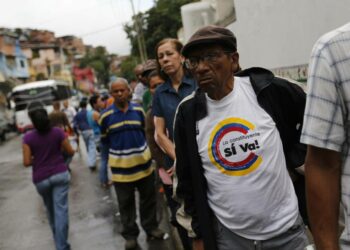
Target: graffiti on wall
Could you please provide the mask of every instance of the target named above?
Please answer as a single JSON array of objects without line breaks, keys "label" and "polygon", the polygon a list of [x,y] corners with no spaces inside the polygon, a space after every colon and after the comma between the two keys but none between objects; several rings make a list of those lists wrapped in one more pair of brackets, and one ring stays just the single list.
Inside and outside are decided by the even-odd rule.
[{"label": "graffiti on wall", "polygon": [[307,80],[307,76],[308,64],[305,64],[301,65],[287,67],[284,67],[272,69],[271,70],[274,74],[285,78],[289,78],[302,83],[306,83]]}]

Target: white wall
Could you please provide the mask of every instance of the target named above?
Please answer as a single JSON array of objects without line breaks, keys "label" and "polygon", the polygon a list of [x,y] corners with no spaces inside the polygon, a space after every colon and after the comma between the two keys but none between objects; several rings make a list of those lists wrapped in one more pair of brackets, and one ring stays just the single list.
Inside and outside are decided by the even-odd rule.
[{"label": "white wall", "polygon": [[313,44],[323,34],[350,21],[350,0],[231,0],[235,2],[237,21],[227,27],[233,31],[237,38],[238,42],[238,50],[240,54],[240,60],[242,68],[254,66],[260,66],[272,69],[297,65],[307,64]]}]

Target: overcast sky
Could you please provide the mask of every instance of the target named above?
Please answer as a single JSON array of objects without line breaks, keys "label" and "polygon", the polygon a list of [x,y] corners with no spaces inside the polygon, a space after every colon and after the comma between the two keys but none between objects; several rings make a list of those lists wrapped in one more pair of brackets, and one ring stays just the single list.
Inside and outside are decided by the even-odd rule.
[{"label": "overcast sky", "polygon": [[[0,27],[44,29],[55,32],[55,36],[73,35],[82,38],[85,44],[96,46],[100,45],[105,46],[110,53],[115,53],[119,55],[127,55],[130,51],[130,44],[123,29],[122,24],[131,21],[132,12],[130,0],[0,0],[1,11],[0,20]],[[133,0],[136,11],[146,11],[154,5],[153,0]]]}]

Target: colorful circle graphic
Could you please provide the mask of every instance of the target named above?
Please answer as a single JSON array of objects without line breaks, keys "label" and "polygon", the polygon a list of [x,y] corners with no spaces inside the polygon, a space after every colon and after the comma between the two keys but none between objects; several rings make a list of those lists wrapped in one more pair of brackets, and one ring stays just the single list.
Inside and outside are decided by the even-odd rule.
[{"label": "colorful circle graphic", "polygon": [[249,134],[247,133],[256,127],[251,123],[241,118],[229,118],[224,120],[223,120],[216,125],[211,134],[208,145],[208,153],[210,161],[223,173],[228,175],[235,176],[242,176],[248,174],[253,171],[259,166],[262,161],[261,157],[252,152],[247,153],[247,156],[243,160],[237,161],[233,161],[222,155],[220,148],[223,138],[228,134],[234,132],[240,133],[244,135]]}]

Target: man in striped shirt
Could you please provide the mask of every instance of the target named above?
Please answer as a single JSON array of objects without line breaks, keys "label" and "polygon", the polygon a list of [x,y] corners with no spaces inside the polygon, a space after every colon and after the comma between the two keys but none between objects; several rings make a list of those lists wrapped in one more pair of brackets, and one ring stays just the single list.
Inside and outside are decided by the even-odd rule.
[{"label": "man in striped shirt", "polygon": [[139,231],[136,221],[135,188],[140,192],[140,205],[141,225],[149,237],[158,238],[163,238],[165,233],[158,228],[158,223],[156,219],[156,200],[154,170],[151,164],[151,154],[148,146],[146,142],[144,127],[145,123],[145,118],[143,109],[140,105],[129,102],[130,90],[127,80],[122,78],[118,78],[110,84],[110,92],[114,99],[114,104],[102,112],[99,122],[101,129],[101,136],[103,143],[108,144],[109,150],[109,157],[108,164],[111,168],[112,174],[112,179],[116,191],[123,228],[122,235],[126,240],[125,249],[133,249],[137,247],[137,238]]},{"label": "man in striped shirt", "polygon": [[[307,101],[305,111],[301,142],[309,145],[305,165],[308,211],[315,243],[318,250],[350,250],[350,172],[349,129],[350,87],[350,23],[341,27],[322,36],[315,45],[312,52],[309,68]],[[339,231],[338,222],[340,197],[345,209],[345,229],[342,234],[339,248]]]}]

